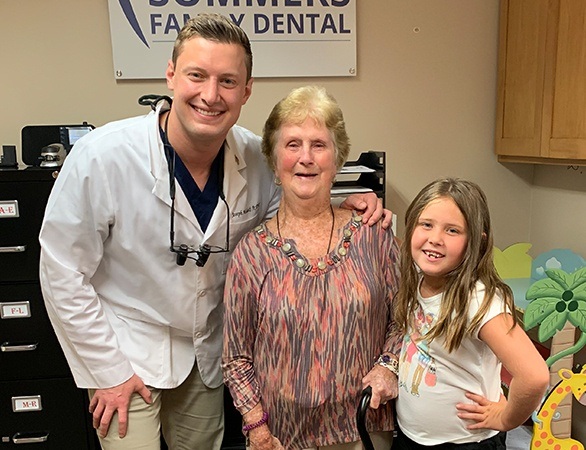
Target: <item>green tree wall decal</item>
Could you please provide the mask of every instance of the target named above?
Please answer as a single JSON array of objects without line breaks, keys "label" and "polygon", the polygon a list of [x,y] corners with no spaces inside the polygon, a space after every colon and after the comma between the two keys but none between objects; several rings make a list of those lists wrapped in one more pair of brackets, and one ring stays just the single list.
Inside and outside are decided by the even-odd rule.
[{"label": "green tree wall decal", "polygon": [[530,302],[524,313],[524,321],[525,329],[528,330],[538,325],[538,339],[543,342],[552,337],[565,326],[567,321],[580,330],[581,334],[575,344],[549,357],[546,361],[549,368],[562,357],[574,354],[586,345],[586,266],[570,274],[560,269],[552,269],[544,271],[548,278],[541,279],[532,284],[525,295]]}]

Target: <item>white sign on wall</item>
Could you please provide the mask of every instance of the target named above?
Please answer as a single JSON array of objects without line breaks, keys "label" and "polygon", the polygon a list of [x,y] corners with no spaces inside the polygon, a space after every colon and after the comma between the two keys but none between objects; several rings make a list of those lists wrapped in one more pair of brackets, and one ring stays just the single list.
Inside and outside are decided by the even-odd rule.
[{"label": "white sign on wall", "polygon": [[113,53],[115,79],[162,79],[178,32],[186,21],[200,13],[219,13],[225,15],[246,31],[251,42],[253,53],[253,76],[258,77],[352,76],[356,75],[356,0],[108,0]]}]

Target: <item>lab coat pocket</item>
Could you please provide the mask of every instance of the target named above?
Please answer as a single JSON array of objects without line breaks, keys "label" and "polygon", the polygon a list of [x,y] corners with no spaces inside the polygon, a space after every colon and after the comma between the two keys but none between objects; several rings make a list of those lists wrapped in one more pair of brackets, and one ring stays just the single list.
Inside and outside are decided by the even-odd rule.
[{"label": "lab coat pocket", "polygon": [[163,373],[163,368],[169,364],[169,329],[164,320],[159,320],[133,308],[129,308],[123,311],[118,312],[115,321],[110,321],[115,331],[120,345],[131,361],[136,372],[142,375],[147,373],[149,377],[160,378]]}]

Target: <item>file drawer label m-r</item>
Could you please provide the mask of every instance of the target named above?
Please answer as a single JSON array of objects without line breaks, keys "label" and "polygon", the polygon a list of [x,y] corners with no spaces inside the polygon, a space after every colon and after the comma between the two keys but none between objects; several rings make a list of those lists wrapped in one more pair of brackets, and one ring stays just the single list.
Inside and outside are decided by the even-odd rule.
[{"label": "file drawer label m-r", "polygon": [[12,406],[13,412],[21,412],[38,411],[42,410],[42,404],[40,394],[35,396],[30,396],[12,397]]}]

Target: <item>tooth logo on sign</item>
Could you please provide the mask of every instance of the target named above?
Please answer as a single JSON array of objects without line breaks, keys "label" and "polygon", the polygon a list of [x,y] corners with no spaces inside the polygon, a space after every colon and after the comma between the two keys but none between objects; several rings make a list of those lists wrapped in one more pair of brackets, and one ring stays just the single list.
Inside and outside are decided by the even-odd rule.
[{"label": "tooth logo on sign", "polygon": [[119,0],[119,3],[125,16],[133,30],[139,38],[145,45],[148,49],[150,47],[145,37],[139,24],[134,11],[130,0]]}]

